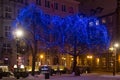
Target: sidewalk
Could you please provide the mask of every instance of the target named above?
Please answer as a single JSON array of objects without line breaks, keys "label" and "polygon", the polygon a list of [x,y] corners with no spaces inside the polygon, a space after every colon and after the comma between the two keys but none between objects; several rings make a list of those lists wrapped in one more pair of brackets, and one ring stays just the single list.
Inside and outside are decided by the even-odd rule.
[{"label": "sidewalk", "polygon": [[22,78],[18,79],[12,78],[8,77],[10,78],[6,77],[2,78],[4,79],[0,79],[1,80],[120,80],[120,75],[118,74],[117,73],[114,77],[112,74],[113,73],[89,73],[87,74],[85,73],[80,76],[75,76],[72,74],[67,74],[57,75],[59,74],[51,76],[50,77],[49,79],[45,79],[45,76],[43,74],[39,75],[32,76],[30,75],[26,78]]}]

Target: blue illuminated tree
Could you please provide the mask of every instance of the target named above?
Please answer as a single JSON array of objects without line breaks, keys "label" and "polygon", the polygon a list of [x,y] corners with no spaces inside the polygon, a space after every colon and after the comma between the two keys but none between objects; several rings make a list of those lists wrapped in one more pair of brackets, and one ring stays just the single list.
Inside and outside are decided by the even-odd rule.
[{"label": "blue illuminated tree", "polygon": [[98,19],[94,17],[83,17],[80,15],[71,15],[73,16],[68,16],[62,19],[61,19],[58,17],[55,18],[53,22],[54,27],[52,28],[56,28],[53,30],[55,30],[58,37],[58,46],[60,47],[61,51],[69,54],[73,56],[74,59],[73,64],[73,71],[75,71],[75,69],[77,62],[76,60],[78,55],[80,54],[95,50],[97,51],[106,50],[106,49],[109,45],[109,37],[107,31],[107,30],[103,24],[100,24]]},{"label": "blue illuminated tree", "polygon": [[[35,60],[37,52],[38,47],[41,47],[37,45],[38,40],[43,42],[45,45],[46,43],[45,47],[49,48],[53,46],[58,46],[60,50],[61,51],[66,53],[72,55],[74,59],[73,64],[73,71],[75,70],[77,62],[76,60],[78,55],[82,53],[86,53],[88,51],[98,50],[99,51],[105,50],[109,45],[109,37],[105,25],[101,24],[100,23],[98,19],[94,17],[84,17],[80,15],[76,14],[76,15],[69,16],[62,18],[58,16],[51,16],[51,18],[47,18],[45,15],[39,8],[32,4],[22,9],[19,14],[16,20],[17,24],[21,25],[26,31],[26,32],[29,36],[27,37],[31,42],[33,50],[32,57],[33,55],[32,62],[32,73],[34,76],[35,64]],[[47,37],[50,35],[52,36],[52,40],[51,40]]]},{"label": "blue illuminated tree", "polygon": [[107,49],[109,47],[110,39],[109,35],[108,34],[106,26],[102,24],[100,24],[99,20],[96,18],[91,18],[88,20],[89,22],[87,29],[88,37],[89,46],[91,49],[95,49],[99,51],[103,51]]},{"label": "blue illuminated tree", "polygon": [[17,17],[16,22],[17,25],[18,23],[17,27],[22,26],[22,28],[24,28],[26,35],[26,39],[29,40],[29,44],[30,42],[33,50],[31,51],[33,51],[32,54],[32,75],[34,75],[35,67],[36,56],[38,48],[38,39],[40,42],[40,40],[44,41],[44,35],[45,35],[48,28],[47,29],[47,25],[48,25],[50,20],[48,20],[40,8],[39,8],[35,5],[34,4],[30,4],[30,5],[22,9],[21,10]]}]

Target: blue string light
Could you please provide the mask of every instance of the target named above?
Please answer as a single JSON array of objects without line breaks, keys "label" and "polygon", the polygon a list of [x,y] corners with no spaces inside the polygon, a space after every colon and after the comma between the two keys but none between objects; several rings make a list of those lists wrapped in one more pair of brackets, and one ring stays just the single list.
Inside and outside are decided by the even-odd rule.
[{"label": "blue string light", "polygon": [[[16,24],[19,23],[25,28],[28,28],[28,30],[32,30],[33,26],[31,28],[31,26],[34,22],[36,29],[36,36],[39,36],[36,38],[38,38],[48,45],[51,46],[55,46],[55,45],[64,47],[66,43],[70,44],[72,47],[74,44],[74,37],[77,37],[77,42],[78,44],[82,44],[87,45],[87,47],[91,49],[95,49],[96,47],[96,46],[103,49],[108,48],[110,41],[108,33],[105,25],[101,24],[100,23],[98,18],[94,17],[89,17],[83,16],[79,14],[74,15],[70,16],[65,16],[67,17],[62,18],[59,16],[50,16],[50,18],[46,17],[44,13],[41,9],[37,7],[33,4],[22,9],[19,14],[16,20]],[[51,42],[48,38],[47,40],[45,35],[51,35],[54,40],[52,41]],[[51,25],[52,27],[52,28],[47,26]],[[43,36],[44,34],[44,37],[41,36]]]}]

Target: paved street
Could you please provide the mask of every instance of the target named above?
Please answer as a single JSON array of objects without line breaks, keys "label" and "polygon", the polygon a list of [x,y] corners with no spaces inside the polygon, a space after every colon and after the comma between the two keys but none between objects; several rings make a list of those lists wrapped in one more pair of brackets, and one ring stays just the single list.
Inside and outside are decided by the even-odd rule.
[{"label": "paved street", "polygon": [[[91,73],[89,74],[83,74],[80,76],[74,76],[71,74],[66,74],[58,75],[50,76],[50,79],[45,79],[48,80],[120,80],[120,75],[112,76],[112,74],[105,74],[95,73]],[[28,75],[30,76],[26,78],[22,78],[18,79],[19,80],[45,80],[44,77],[44,75],[37,75],[34,77],[30,75]],[[17,80],[17,79],[14,78],[9,78],[3,77],[5,78],[1,79],[0,80]]]}]

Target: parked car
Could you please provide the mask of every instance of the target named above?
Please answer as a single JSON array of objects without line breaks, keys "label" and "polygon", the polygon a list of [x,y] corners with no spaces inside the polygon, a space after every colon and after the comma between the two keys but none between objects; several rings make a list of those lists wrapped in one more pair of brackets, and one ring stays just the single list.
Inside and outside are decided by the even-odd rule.
[{"label": "parked car", "polygon": [[61,74],[67,73],[66,72],[67,69],[63,66],[59,65],[60,66],[56,65],[41,65],[39,69],[40,73],[44,73],[49,72],[50,76],[51,75],[55,74],[59,72]]},{"label": "parked car", "polygon": [[14,67],[14,76],[18,79],[21,77],[25,78],[26,77],[29,75],[28,71],[26,71],[26,69],[24,65],[21,65],[21,66],[17,68],[18,67]]},{"label": "parked car", "polygon": [[2,65],[0,67],[0,79],[2,79],[2,77],[13,77],[14,75],[10,70],[9,72],[8,66]]},{"label": "parked car", "polygon": [[40,65],[39,72],[43,74],[48,73],[51,75],[53,74],[53,68],[52,70],[51,66],[47,65],[42,65],[41,67]]}]

